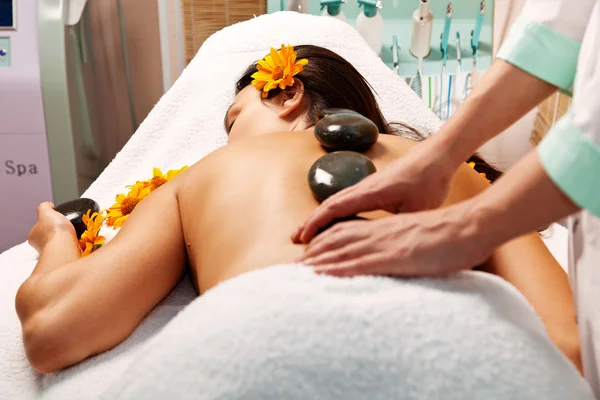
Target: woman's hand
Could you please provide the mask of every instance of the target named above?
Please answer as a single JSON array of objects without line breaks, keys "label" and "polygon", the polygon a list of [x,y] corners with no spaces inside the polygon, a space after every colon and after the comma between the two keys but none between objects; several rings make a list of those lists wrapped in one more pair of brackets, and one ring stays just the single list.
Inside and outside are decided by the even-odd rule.
[{"label": "woman's hand", "polygon": [[403,157],[396,160],[380,171],[368,177],[359,183],[338,193],[326,200],[316,209],[312,212],[307,221],[292,234],[292,240],[296,243],[308,243],[316,234],[319,229],[327,225],[336,219],[354,215],[360,212],[375,210],[383,210],[394,213],[419,211],[435,208],[442,204],[448,193],[451,179],[455,171],[450,160],[426,142],[414,147]]},{"label": "woman's hand", "polygon": [[36,224],[29,233],[28,240],[31,246],[40,253],[51,239],[58,235],[67,235],[76,237],[76,232],[71,222],[62,214],[54,210],[54,205],[49,202],[44,202],[39,205],[37,209],[38,216],[38,220]]},{"label": "woman's hand", "polygon": [[471,215],[468,205],[462,204],[443,209],[394,216],[373,221],[356,221],[340,223],[320,234],[307,246],[304,256],[299,261],[316,268],[317,272],[337,276],[371,275],[426,276],[445,274],[464,269],[469,269],[484,262],[491,254],[495,246],[492,242],[476,231],[477,224]]}]

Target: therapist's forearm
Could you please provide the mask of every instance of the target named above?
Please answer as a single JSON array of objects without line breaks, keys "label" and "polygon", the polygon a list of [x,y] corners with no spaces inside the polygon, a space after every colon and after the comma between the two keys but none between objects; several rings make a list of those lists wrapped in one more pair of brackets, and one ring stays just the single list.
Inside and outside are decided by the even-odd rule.
[{"label": "therapist's forearm", "polygon": [[511,239],[536,230],[544,226],[562,219],[581,209],[555,185],[545,172],[541,164],[536,150],[532,150],[528,155],[483,193],[471,200],[467,206],[475,227],[476,235],[488,246],[495,247]]},{"label": "therapist's forearm", "polygon": [[438,148],[441,154],[448,154],[452,163],[456,168],[467,159],[483,144],[506,129],[555,91],[556,87],[502,60],[496,59],[490,69],[476,86],[465,102],[457,111],[431,139],[431,145]]}]

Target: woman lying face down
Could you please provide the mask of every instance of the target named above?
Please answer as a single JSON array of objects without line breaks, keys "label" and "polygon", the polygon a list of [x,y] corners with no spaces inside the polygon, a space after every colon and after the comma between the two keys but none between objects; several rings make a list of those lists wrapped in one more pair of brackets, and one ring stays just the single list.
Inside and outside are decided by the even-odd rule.
[{"label": "woman lying face down", "polygon": [[[293,262],[301,256],[305,245],[292,243],[288,235],[318,204],[308,187],[306,176],[311,165],[326,153],[315,139],[312,128],[320,111],[327,108],[344,108],[360,113],[375,123],[382,134],[377,142],[367,153],[379,171],[418,143],[419,133],[403,124],[390,125],[385,121],[367,81],[348,62],[331,51],[315,46],[297,46],[297,60],[308,60],[289,86],[269,90],[266,96],[252,84],[257,65],[251,65],[237,83],[235,99],[224,118],[230,144],[204,158],[150,195],[138,205],[114,240],[83,259],[71,224],[47,202],[38,207],[39,220],[30,233],[29,241],[41,254],[33,273],[21,286],[16,299],[16,309],[22,324],[25,349],[32,366],[40,372],[49,372],[72,365],[115,346],[127,338],[144,318],[188,272],[195,287],[201,294],[222,282],[248,272],[278,264]],[[568,278],[535,232],[501,246],[481,269],[502,277],[517,287],[538,312],[555,344],[579,367],[579,340]],[[465,163],[456,175],[444,206],[464,200],[485,189],[488,182]],[[493,181],[500,173],[474,156],[475,168]],[[364,216],[370,218],[386,218],[391,214],[376,212]],[[156,209],[161,211],[160,230],[155,220]]]}]

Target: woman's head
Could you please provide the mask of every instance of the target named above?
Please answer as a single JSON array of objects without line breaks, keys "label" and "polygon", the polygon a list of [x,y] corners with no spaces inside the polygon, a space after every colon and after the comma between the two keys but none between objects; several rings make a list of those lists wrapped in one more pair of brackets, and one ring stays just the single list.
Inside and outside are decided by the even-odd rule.
[{"label": "woman's head", "polygon": [[[226,124],[231,140],[250,135],[257,135],[282,131],[303,130],[316,124],[318,111],[328,108],[343,108],[353,110],[372,120],[383,134],[392,132],[381,112],[370,86],[363,76],[347,61],[332,51],[321,47],[310,45],[301,45],[294,48],[298,59],[307,59],[308,63],[301,72],[294,77],[294,85],[283,90],[277,88],[270,90],[267,98],[261,98],[261,92],[251,85],[253,75],[257,70],[256,64],[250,65],[236,84],[236,97],[226,116]],[[233,127],[229,133],[229,128],[233,123]]]}]

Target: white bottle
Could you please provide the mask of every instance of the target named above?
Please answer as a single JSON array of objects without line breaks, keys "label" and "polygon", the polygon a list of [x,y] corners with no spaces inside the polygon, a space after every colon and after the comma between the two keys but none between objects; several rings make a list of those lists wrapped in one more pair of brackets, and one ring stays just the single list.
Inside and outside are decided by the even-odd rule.
[{"label": "white bottle", "polygon": [[378,12],[378,8],[382,8],[382,2],[373,0],[358,0],[359,6],[364,6],[364,11],[358,15],[356,23],[356,28],[372,49],[379,55],[381,54],[383,38],[383,19],[380,13]]},{"label": "white bottle", "polygon": [[426,58],[430,54],[433,20],[433,15],[429,8],[429,0],[420,0],[420,6],[413,14],[413,21],[411,41],[410,51],[415,58],[420,59]]},{"label": "white bottle", "polygon": [[345,0],[320,0],[321,9],[323,10],[322,15],[327,16],[338,19],[346,23],[346,18],[345,14],[341,10],[341,4],[345,3]]},{"label": "white bottle", "polygon": [[301,13],[307,13],[309,12],[308,7],[308,0],[289,0],[287,10],[289,11],[293,11]]}]

